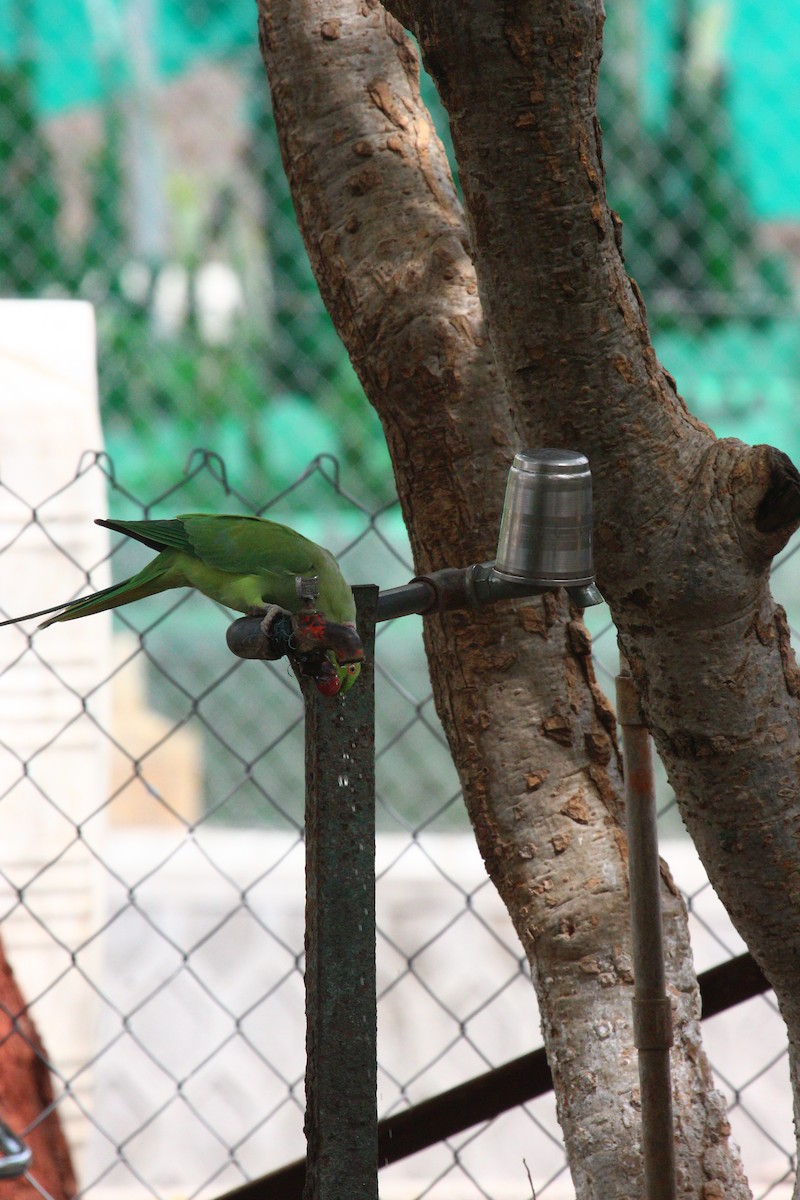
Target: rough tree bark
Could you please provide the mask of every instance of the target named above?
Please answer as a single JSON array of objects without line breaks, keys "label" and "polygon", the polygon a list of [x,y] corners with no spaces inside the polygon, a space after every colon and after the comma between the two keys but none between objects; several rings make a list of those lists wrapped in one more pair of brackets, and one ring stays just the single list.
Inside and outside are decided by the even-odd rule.
[{"label": "rough tree bark", "polygon": [[624,271],[619,224],[605,201],[600,132],[595,113],[603,12],[601,0],[522,0],[504,4],[473,0],[389,0],[391,9],[414,30],[448,111],[470,225],[478,278],[502,380],[526,440],[575,444],[590,457],[596,486],[598,570],[656,742],[710,880],[773,986],[788,1028],[797,1125],[800,1076],[800,798],[798,791],[800,684],[784,612],[769,595],[769,565],[800,521],[800,475],[775,448],[719,439],[692,417],[649,344],[643,301]]},{"label": "rough tree bark", "polygon": [[[513,411],[498,374],[481,310],[470,242],[443,152],[419,99],[416,56],[401,29],[374,0],[260,0],[260,31],[283,153],[301,225],[322,293],[387,434],[418,571],[485,560],[495,549],[506,472],[515,447],[545,442],[523,406]],[[573,1176],[580,1200],[640,1197],[636,1066],[630,1027],[631,982],[624,837],[621,831],[620,778],[613,714],[594,681],[586,628],[562,595],[425,621],[434,693],[454,753],[479,846],[531,961]],[[681,1197],[743,1197],[750,1194],[727,1136],[727,1121],[700,1046],[698,995],[689,952],[685,912],[665,870],[663,886],[670,982],[676,1016],[675,1088]],[[543,427],[551,443],[585,447],[570,431]],[[586,358],[589,350],[571,344],[565,321],[559,355]],[[503,298],[515,311],[538,321],[523,294]],[[563,230],[558,234],[568,266],[574,261]]]}]

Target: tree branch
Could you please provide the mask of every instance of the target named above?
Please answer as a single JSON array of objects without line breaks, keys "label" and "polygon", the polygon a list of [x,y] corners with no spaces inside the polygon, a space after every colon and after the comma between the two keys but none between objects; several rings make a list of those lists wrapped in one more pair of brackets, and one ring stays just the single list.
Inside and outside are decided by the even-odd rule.
[{"label": "tree branch", "polygon": [[777,451],[720,440],[691,416],[653,353],[637,289],[625,276],[614,220],[606,202],[595,101],[602,23],[601,0],[520,0],[509,5],[472,0],[417,0],[412,9],[421,47],[449,113],[479,280],[500,373],[528,444],[568,444],[588,454],[595,479],[598,581],[608,599],[656,743],[711,881],[778,995],[789,1033],[796,1116],[800,1116],[800,873],[798,863],[800,728],[797,675],[782,616],[768,592],[769,561],[797,523],[797,480]]},{"label": "tree branch", "polygon": [[[487,559],[495,549],[506,471],[521,436],[498,375],[482,312],[463,219],[443,152],[419,97],[414,54],[397,25],[374,0],[260,0],[260,30],[282,148],[304,238],[324,298],[386,431],[418,571]],[[480,613],[426,618],[425,631],[435,698],[457,763],[471,819],[488,871],[504,899],[532,965],[578,1195],[627,1198],[641,1178],[634,1103],[637,1081],[630,1025],[631,984],[624,839],[619,830],[620,778],[613,715],[594,681],[588,635],[561,595]],[[676,1006],[678,1120],[682,1136],[681,1166],[689,1193],[720,1179],[729,1198],[748,1195],[737,1161],[728,1146],[725,1115],[699,1044],[699,1006],[681,901],[667,881],[664,888],[670,975]],[[478,229],[483,201],[473,186],[471,224]]]},{"label": "tree branch", "polygon": [[773,447],[765,447],[771,460],[771,477],[769,485],[761,500],[755,516],[755,525],[758,532],[766,534],[780,532],[787,535],[794,531],[800,523],[800,474],[787,455]]}]

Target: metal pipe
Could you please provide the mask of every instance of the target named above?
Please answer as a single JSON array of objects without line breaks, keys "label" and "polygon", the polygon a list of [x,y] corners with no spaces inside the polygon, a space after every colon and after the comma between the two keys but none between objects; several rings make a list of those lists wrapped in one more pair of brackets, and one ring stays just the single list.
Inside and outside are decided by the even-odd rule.
[{"label": "metal pipe", "polygon": [[[479,608],[503,600],[541,595],[552,589],[539,585],[512,581],[497,574],[492,563],[482,563],[463,568],[444,568],[413,579],[407,584],[381,591],[378,596],[376,620],[380,622],[409,615]],[[274,659],[284,652],[275,646],[262,624],[263,619],[260,615],[237,618],[229,627],[226,635],[229,649],[239,657],[251,659]],[[603,597],[595,583],[567,587],[567,593],[577,607],[584,608],[603,603]]]},{"label": "metal pipe", "polygon": [[634,982],[633,1017],[634,1040],[638,1053],[642,1122],[642,1145],[646,1200],[675,1200],[676,1188],[674,1130],[670,1065],[672,1038],[671,1006],[666,990],[661,917],[661,887],[653,765],[649,735],[626,661],[621,655],[620,673],[617,677],[617,718],[622,728]]},{"label": "metal pipe", "polygon": [[377,1200],[378,1188],[375,920],[374,634],[378,589],[371,585],[354,588],[358,627],[366,654],[357,688],[338,698],[321,696],[312,679],[298,674],[306,704],[306,1001],[307,1033],[306,1110],[307,1163],[304,1200]]},{"label": "metal pipe", "polygon": [[[445,568],[416,577],[407,584],[380,592],[377,616],[379,622],[406,615],[479,608],[503,600],[541,595],[559,585],[548,586],[512,579],[498,574],[492,561],[463,568]],[[603,598],[594,581],[567,587],[568,594],[578,607],[584,608],[603,603]]]},{"label": "metal pipe", "polygon": [[432,585],[427,580],[419,578],[398,587],[381,591],[378,599],[377,618],[378,622],[414,614],[422,614],[435,606],[436,594]]}]

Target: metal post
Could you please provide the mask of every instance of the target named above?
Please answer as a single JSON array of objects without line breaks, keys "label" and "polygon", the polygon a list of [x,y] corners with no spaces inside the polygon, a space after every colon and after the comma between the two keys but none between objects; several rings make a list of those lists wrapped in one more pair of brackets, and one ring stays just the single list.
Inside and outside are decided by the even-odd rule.
[{"label": "metal post", "polygon": [[676,1200],[674,1131],[669,1051],[672,1044],[671,1004],[667,996],[662,936],[659,864],[654,779],[650,741],[633,681],[623,656],[617,681],[617,716],[622,729],[628,845],[634,984],[633,1016],[634,1042],[638,1050],[642,1121],[642,1143],[646,1200]]},{"label": "metal post", "polygon": [[365,658],[358,684],[344,697],[322,697],[311,680],[301,680],[306,704],[306,1009],[307,1018],[306,1133],[308,1147],[304,1200],[378,1200],[375,926],[374,651],[374,633],[378,588],[372,585],[353,588]]},{"label": "metal post", "polygon": [[[307,1145],[304,1200],[377,1200],[376,1037],[374,751],[374,633],[376,621],[409,614],[472,608],[514,597],[539,594],[564,586],[579,608],[601,603],[592,565],[592,499],[590,467],[585,455],[566,450],[519,451],[509,473],[496,562],[438,570],[379,596],[375,585],[353,588],[365,658],[358,686],[344,695],[321,697],[314,679],[302,672],[315,664],[292,653],[292,638],[284,635],[292,620],[286,613],[265,623],[262,613],[237,618],[226,632],[229,648],[240,657],[273,660],[287,653],[303,690],[306,712],[306,1003],[307,1025],[306,1122]],[[318,595],[310,580],[298,580],[301,605]]]}]

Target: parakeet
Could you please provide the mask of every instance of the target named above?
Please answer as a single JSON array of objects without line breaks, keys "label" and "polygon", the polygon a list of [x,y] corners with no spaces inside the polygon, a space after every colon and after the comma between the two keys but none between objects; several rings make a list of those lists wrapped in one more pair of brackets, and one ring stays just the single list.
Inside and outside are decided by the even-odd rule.
[{"label": "parakeet", "polygon": [[[193,587],[222,604],[246,614],[262,616],[268,605],[276,605],[292,614],[292,650],[308,661],[319,690],[329,695],[348,691],[358,676],[364,651],[355,626],[355,602],[333,554],[284,525],[254,516],[187,514],[172,519],[136,521],[95,521],[99,525],[118,531],[159,552],[140,572],[129,579],[80,599],[0,623],[6,625],[55,612],[40,628],[111,609],[174,587]],[[312,601],[298,595],[297,578],[307,580],[316,577],[318,592]]]}]

